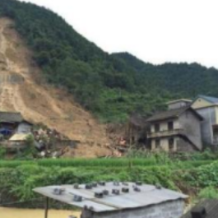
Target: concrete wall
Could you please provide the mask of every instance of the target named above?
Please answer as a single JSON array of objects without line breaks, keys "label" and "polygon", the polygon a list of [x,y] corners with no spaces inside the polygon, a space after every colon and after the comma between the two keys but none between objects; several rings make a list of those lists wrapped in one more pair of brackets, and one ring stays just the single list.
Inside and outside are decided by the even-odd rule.
[{"label": "concrete wall", "polygon": [[198,117],[194,115],[194,114],[191,110],[187,110],[186,112],[182,114],[179,118],[179,122],[181,126],[181,127],[184,131],[184,133],[189,140],[193,143],[200,149],[202,149],[202,145],[201,128],[201,122]]},{"label": "concrete wall", "polygon": [[192,145],[188,142],[186,141],[182,138],[178,137],[176,141],[176,145],[178,153],[179,152],[194,152],[195,150],[193,146],[194,145]]},{"label": "concrete wall", "polygon": [[116,212],[95,213],[91,215],[82,217],[83,218],[179,218],[182,216],[184,209],[185,205],[183,200],[174,200],[176,201],[171,201],[160,204],[142,208],[140,209],[125,210]]},{"label": "concrete wall", "polygon": [[213,106],[215,107],[209,107],[196,109],[197,112],[202,116],[204,120],[201,123],[201,130],[202,138],[203,142],[212,145],[213,143],[213,130],[212,125],[217,124],[218,116],[218,112],[217,114],[218,108],[218,106]]}]

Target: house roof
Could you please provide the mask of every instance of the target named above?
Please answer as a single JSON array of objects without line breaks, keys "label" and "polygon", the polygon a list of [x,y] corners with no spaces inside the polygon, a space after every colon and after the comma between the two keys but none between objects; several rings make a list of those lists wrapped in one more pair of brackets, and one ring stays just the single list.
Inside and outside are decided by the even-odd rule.
[{"label": "house roof", "polygon": [[218,98],[209,96],[202,95],[198,95],[196,99],[201,98],[213,104],[218,104]]},{"label": "house roof", "polygon": [[186,107],[182,107],[177,109],[173,109],[161,112],[158,113],[153,115],[153,116],[148,119],[147,118],[147,122],[154,122],[168,119],[175,118],[176,118],[186,111],[189,110],[193,112],[199,119],[199,120],[203,120],[203,118],[193,109],[189,106],[184,106]]},{"label": "house roof", "polygon": [[190,103],[193,101],[189,99],[176,99],[178,100],[174,100],[167,102],[168,105],[171,104],[179,102],[183,102]]},{"label": "house roof", "polygon": [[30,134],[24,133],[16,133],[18,134],[14,134],[9,140],[10,141],[25,141],[28,137],[29,135],[30,137]]},{"label": "house roof", "polygon": [[0,122],[16,123],[18,123],[24,121],[24,120],[21,114],[16,112],[0,112]]},{"label": "house roof", "polygon": [[2,123],[6,122],[4,123],[16,123],[25,122],[29,124],[29,125],[33,125],[32,123],[24,119],[21,113],[17,112],[8,112],[0,111],[0,124],[2,121]]},{"label": "house roof", "polygon": [[132,115],[131,115],[129,119],[129,123],[133,125],[138,127],[145,128],[147,126],[146,119],[145,117],[139,114],[134,114]]},{"label": "house roof", "polygon": [[[120,182],[108,182],[103,184],[95,183],[94,187],[91,183],[91,188],[86,188],[86,185],[80,185],[76,188],[72,185],[53,186],[49,186],[45,187],[35,188],[34,191],[42,195],[59,201],[68,204],[77,206],[81,208],[85,206],[92,207],[94,212],[118,211],[119,210],[134,208],[147,207],[153,205],[175,200],[183,200],[187,198],[187,196],[181,193],[170,190],[169,189],[161,188],[152,185],[142,184],[138,185],[138,184],[131,182],[122,183]],[[103,193],[105,190],[109,193],[99,198],[94,193]],[[63,190],[63,192],[61,195],[55,194],[55,190]],[[114,194],[112,190],[119,190],[119,194]],[[80,202],[75,200],[78,196],[82,198]],[[121,191],[124,189],[128,189],[127,192]]]},{"label": "house roof", "polygon": [[202,201],[189,211],[180,218],[192,218],[192,211],[196,212],[197,211],[201,211],[202,208],[205,208],[206,212],[206,216],[202,216],[205,218],[217,218],[218,216],[218,200],[212,199],[209,199]]}]

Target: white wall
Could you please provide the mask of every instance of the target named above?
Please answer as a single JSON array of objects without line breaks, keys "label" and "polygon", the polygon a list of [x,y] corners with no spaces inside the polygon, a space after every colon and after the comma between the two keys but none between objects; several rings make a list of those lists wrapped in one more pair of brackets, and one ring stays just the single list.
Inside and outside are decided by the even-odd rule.
[{"label": "white wall", "polygon": [[20,123],[17,129],[17,133],[30,133],[31,131],[31,125],[27,124],[29,123],[21,122],[23,123]]}]

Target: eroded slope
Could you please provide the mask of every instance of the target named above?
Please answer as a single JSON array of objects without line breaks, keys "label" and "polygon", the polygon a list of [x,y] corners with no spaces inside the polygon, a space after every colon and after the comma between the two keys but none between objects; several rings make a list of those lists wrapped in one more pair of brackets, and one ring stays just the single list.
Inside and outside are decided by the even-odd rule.
[{"label": "eroded slope", "polygon": [[109,141],[108,136],[107,138],[105,127],[97,122],[92,116],[75,102],[72,97],[63,90],[58,89],[51,86],[42,81],[40,77],[40,71],[31,58],[31,52],[26,47],[24,43],[15,30],[14,30],[12,21],[6,18],[1,18],[0,21],[0,111],[18,111],[22,113],[25,118],[36,123],[42,122],[50,128],[54,128],[71,139],[80,141],[78,148],[74,151],[68,151],[66,155],[71,156],[81,156],[90,157],[107,155],[111,155],[111,150],[108,149]]}]

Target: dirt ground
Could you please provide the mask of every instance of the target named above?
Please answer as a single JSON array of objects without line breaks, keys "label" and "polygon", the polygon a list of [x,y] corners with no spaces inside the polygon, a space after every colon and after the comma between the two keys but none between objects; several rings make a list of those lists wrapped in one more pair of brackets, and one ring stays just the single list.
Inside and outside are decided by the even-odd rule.
[{"label": "dirt ground", "polygon": [[93,157],[111,155],[110,141],[107,135],[105,126],[99,123],[90,113],[85,110],[73,100],[73,97],[63,90],[54,87],[45,83],[41,77],[40,69],[33,62],[31,58],[31,53],[13,27],[13,22],[6,18],[1,18],[0,21],[0,111],[16,111],[21,112],[26,119],[35,123],[41,122],[48,126],[49,128],[54,129],[73,140],[76,140],[80,142],[78,147],[76,150],[68,149],[65,156],[70,156]]},{"label": "dirt ground", "polygon": [[[0,207],[0,217],[3,218],[23,218],[25,217],[30,218],[28,217],[35,218],[44,218],[44,210],[38,209],[24,209],[10,208],[6,208]],[[64,210],[49,210],[48,215],[49,218],[67,218],[71,215],[73,215],[79,218],[81,213],[79,212],[70,211]]]}]

